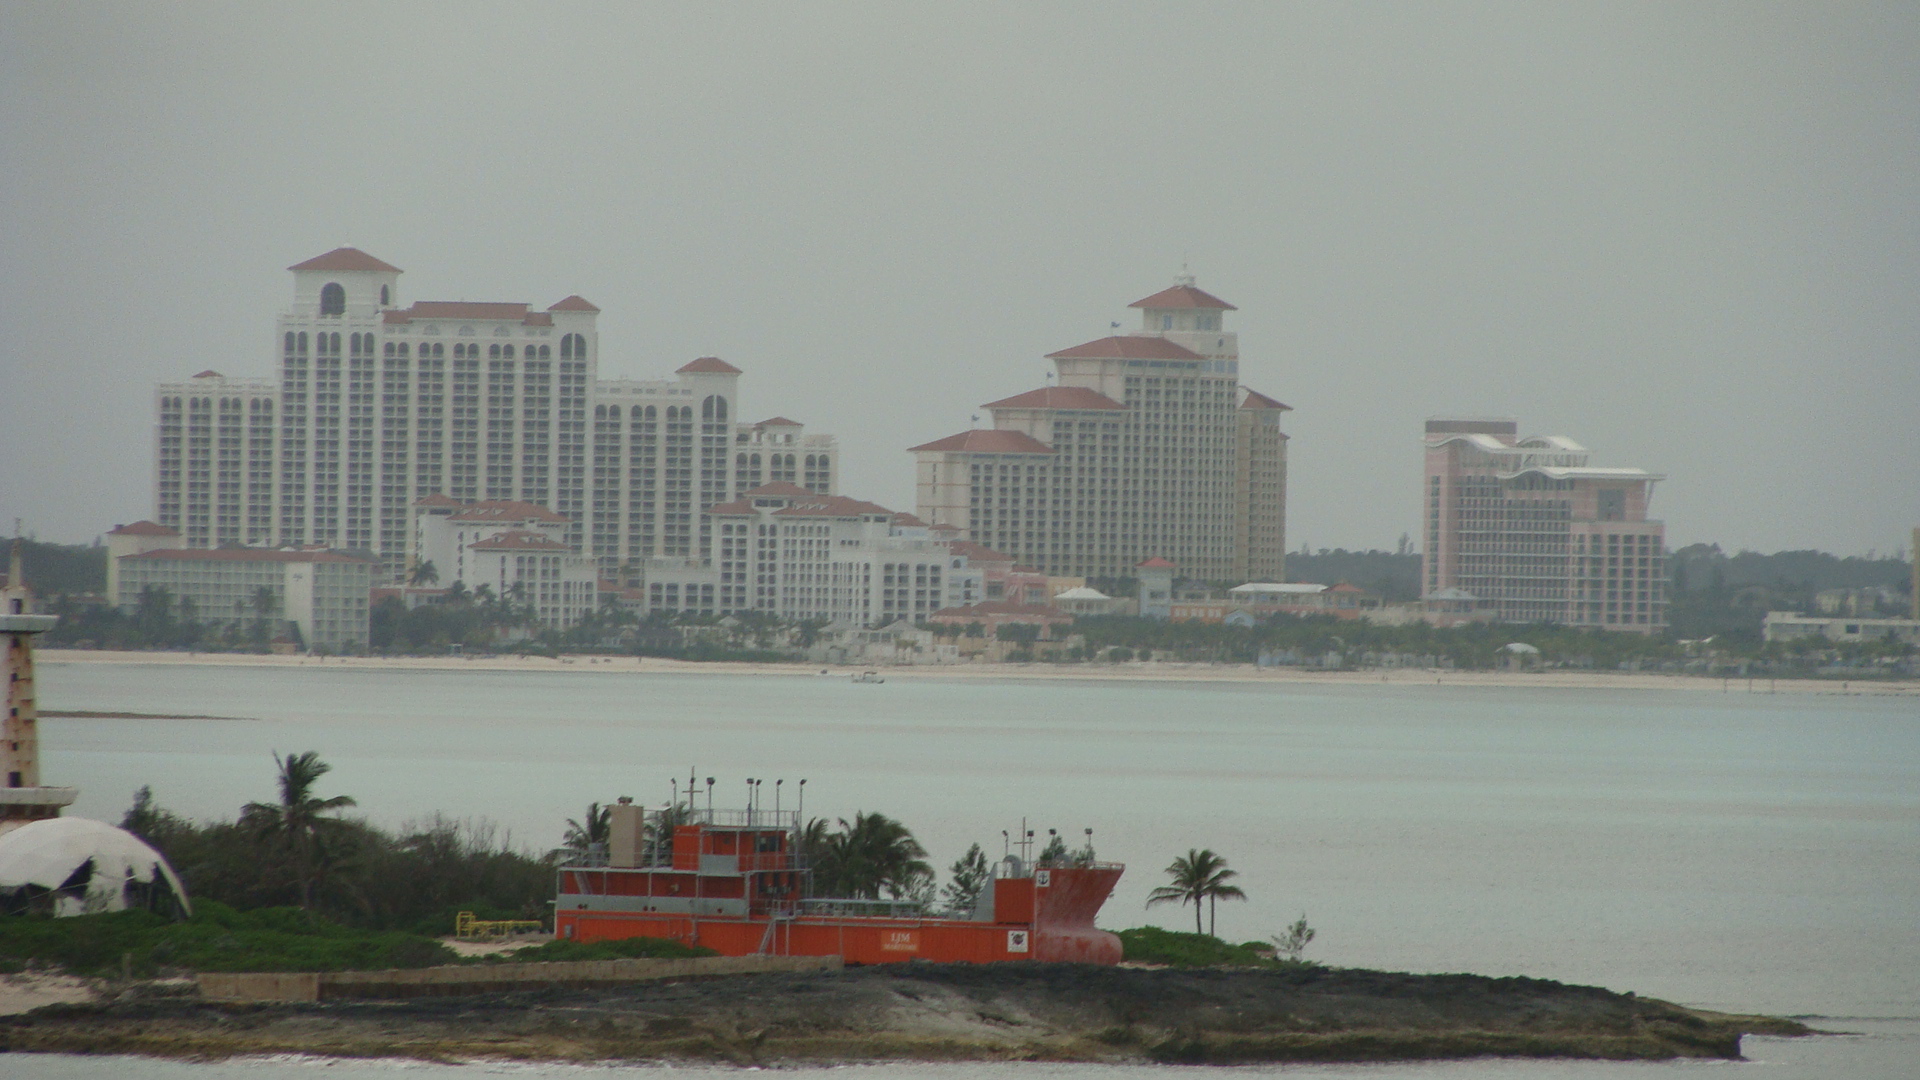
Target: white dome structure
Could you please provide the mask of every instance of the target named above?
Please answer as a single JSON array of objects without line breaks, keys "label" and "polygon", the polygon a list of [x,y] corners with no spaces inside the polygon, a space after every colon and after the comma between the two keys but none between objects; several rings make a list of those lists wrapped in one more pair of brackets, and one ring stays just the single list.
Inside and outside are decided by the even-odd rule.
[{"label": "white dome structure", "polygon": [[36,911],[65,916],[143,908],[163,914],[191,914],[186,891],[166,859],[134,834],[104,823],[81,818],[61,817],[36,821],[0,836],[0,914]]}]

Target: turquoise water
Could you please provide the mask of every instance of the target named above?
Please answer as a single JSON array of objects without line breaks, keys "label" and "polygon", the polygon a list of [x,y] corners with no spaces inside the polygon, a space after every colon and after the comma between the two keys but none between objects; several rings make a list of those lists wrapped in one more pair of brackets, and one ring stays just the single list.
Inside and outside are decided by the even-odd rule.
[{"label": "turquoise water", "polygon": [[[1920,712],[1909,698],[1346,684],[1342,686],[895,678],[880,686],[823,678],[594,672],[388,672],[48,663],[41,670],[44,708],[212,714],[241,720],[43,720],[47,778],[83,788],[75,814],[115,819],[142,783],[176,813],[221,817],[272,793],[272,751],[317,750],[336,767],[323,791],[352,793],[370,818],[393,825],[437,811],[489,819],[530,847],[557,844],[565,819],[620,794],[659,804],[690,766],[718,778],[716,804],[740,803],[746,777],[783,778],[784,806],[804,776],[809,816],[879,809],[907,821],[943,867],[975,840],[997,855],[1001,828],[1059,828],[1076,842],[1090,826],[1100,855],[1130,864],[1102,925],[1191,925],[1191,913],[1141,907],[1162,866],[1189,847],[1208,846],[1228,856],[1250,898],[1219,910],[1222,937],[1262,939],[1304,913],[1319,933],[1307,955],[1335,965],[1528,975],[1597,984],[1712,1008],[1842,1018],[1867,1038],[1754,1042],[1786,1067],[1812,1053],[1831,1074],[1873,1075],[1833,1055],[1904,1055],[1920,1034]],[[1630,1075],[1686,1066],[1549,1065],[1470,1063],[1387,1070],[1397,1076]],[[1000,1071],[911,1070],[926,1077],[1000,1075]],[[317,1065],[256,1062],[254,1076]]]}]

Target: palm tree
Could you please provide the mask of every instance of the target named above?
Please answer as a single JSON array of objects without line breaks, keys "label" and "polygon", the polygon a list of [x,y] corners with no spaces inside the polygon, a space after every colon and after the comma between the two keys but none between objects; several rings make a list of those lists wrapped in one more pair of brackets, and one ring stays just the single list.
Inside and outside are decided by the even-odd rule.
[{"label": "palm tree", "polygon": [[1190,850],[1186,856],[1178,857],[1165,870],[1172,880],[1171,884],[1156,888],[1149,895],[1147,907],[1170,902],[1181,904],[1192,903],[1195,907],[1196,933],[1202,933],[1200,903],[1207,901],[1209,915],[1207,933],[1212,934],[1217,900],[1245,900],[1245,894],[1239,887],[1226,883],[1238,873],[1227,868],[1226,860],[1209,849]]},{"label": "palm tree", "polygon": [[285,845],[299,889],[301,908],[311,908],[313,887],[330,859],[327,838],[344,823],[328,814],[357,804],[353,798],[343,795],[320,799],[312,792],[316,781],[332,768],[313,751],[274,757],[279,773],[280,798],[278,803],[249,803],[242,809],[241,822],[263,840]]},{"label": "palm tree", "polygon": [[971,913],[985,889],[991,884],[992,873],[980,844],[976,843],[949,868],[952,878],[943,891],[942,897],[950,911],[964,915]]},{"label": "palm tree", "polygon": [[813,869],[815,890],[822,895],[880,900],[882,893],[895,900],[923,893],[935,874],[925,859],[927,853],[903,824],[882,814],[857,812],[853,820],[839,819],[839,829],[830,833],[825,821],[815,818],[802,832],[801,847]]},{"label": "palm tree", "polygon": [[690,803],[677,803],[652,814],[646,822],[643,858],[650,865],[668,861],[671,855],[674,832],[679,825],[692,823],[692,807]]},{"label": "palm tree", "polygon": [[604,844],[609,840],[611,806],[602,807],[598,802],[592,802],[587,812],[584,825],[580,821],[569,819],[563,841],[564,847],[585,853],[593,844]]},{"label": "palm tree", "polygon": [[437,568],[432,560],[423,560],[415,565],[409,576],[409,584],[419,587],[431,586],[438,583],[439,575]]}]

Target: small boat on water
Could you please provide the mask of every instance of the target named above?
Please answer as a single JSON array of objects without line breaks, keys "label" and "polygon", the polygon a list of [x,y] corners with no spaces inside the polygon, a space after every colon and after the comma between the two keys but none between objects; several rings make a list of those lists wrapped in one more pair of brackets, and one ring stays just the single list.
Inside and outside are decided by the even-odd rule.
[{"label": "small boat on water", "polygon": [[970,962],[1030,960],[1117,964],[1123,956],[1119,938],[1094,926],[1095,917],[1125,869],[1122,864],[1095,862],[1030,863],[1011,853],[998,863],[972,910],[931,915],[920,903],[813,895],[806,860],[799,851],[800,813],[759,809],[652,811],[624,802],[611,807],[607,851],[582,855],[558,868],[555,937],[585,942],[644,936],[671,939],[714,949],[724,955],[839,955],[849,963],[872,964],[909,961]]},{"label": "small boat on water", "polygon": [[862,683],[877,684],[884,683],[885,679],[876,672],[872,671],[865,671],[852,677],[852,681],[856,683]]}]

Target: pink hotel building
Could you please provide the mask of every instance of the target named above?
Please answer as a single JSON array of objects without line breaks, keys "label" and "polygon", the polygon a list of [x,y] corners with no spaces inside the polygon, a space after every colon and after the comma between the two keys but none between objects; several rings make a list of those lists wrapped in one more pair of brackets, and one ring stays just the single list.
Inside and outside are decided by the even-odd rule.
[{"label": "pink hotel building", "polygon": [[1653,484],[1663,478],[1637,468],[1590,468],[1587,449],[1562,436],[1520,436],[1514,420],[1434,419],[1425,426],[1425,593],[1427,600],[1466,603],[1502,622],[1548,622],[1602,629],[1658,634],[1667,624],[1664,524],[1647,518]]}]

